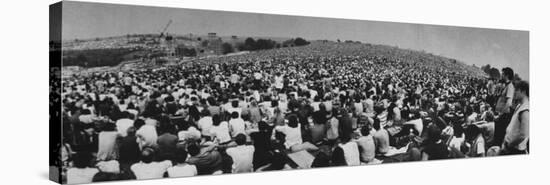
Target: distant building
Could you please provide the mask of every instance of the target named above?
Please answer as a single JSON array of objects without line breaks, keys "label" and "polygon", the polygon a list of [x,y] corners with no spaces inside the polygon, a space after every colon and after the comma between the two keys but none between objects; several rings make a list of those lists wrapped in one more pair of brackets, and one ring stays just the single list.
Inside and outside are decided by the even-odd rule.
[{"label": "distant building", "polygon": [[208,33],[208,39],[206,40],[207,42],[204,52],[208,55],[209,54],[217,55],[222,54],[223,50],[222,51],[222,46],[223,42],[221,38],[216,35],[216,33],[210,32],[212,33]]}]

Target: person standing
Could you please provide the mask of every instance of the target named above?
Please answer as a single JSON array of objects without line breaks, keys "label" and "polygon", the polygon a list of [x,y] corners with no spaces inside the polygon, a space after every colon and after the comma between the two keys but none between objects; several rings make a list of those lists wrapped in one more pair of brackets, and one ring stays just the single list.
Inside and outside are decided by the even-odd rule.
[{"label": "person standing", "polygon": [[511,119],[509,124],[506,129],[506,132],[503,143],[502,148],[503,149],[502,154],[508,155],[515,154],[525,154],[528,152],[529,132],[529,85],[526,81],[521,81],[516,84],[516,89],[514,94],[514,98],[518,103],[517,107],[514,112]]},{"label": "person standing", "polygon": [[512,101],[513,101],[515,89],[512,80],[514,75],[514,71],[510,68],[507,67],[502,69],[502,77],[504,84],[504,88],[501,92],[498,98],[495,110],[498,114],[498,118],[495,122],[495,135],[494,139],[495,139],[494,145],[499,146],[503,141],[505,132],[507,127],[510,122],[511,116]]}]

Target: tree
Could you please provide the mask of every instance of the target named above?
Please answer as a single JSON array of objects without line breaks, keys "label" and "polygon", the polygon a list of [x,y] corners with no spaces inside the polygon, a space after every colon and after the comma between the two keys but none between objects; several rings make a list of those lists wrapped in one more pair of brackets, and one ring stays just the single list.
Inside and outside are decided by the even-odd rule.
[{"label": "tree", "polygon": [[297,46],[302,46],[307,45],[310,43],[304,39],[300,37],[298,37],[294,40],[294,44]]},{"label": "tree", "polygon": [[496,68],[492,68],[488,71],[490,72],[488,73],[491,78],[494,79],[500,79],[501,73],[500,75],[500,71]]},{"label": "tree", "polygon": [[232,45],[229,43],[226,42],[222,44],[222,53],[225,54],[231,53],[234,52],[234,48],[233,45]]},{"label": "tree", "polygon": [[514,81],[521,81],[522,80],[520,76],[519,78],[519,76],[516,72],[514,75]]},{"label": "tree", "polygon": [[256,50],[271,49],[275,47],[275,41],[273,41],[269,39],[258,39],[256,42],[256,48],[255,48]]},{"label": "tree", "polygon": [[245,50],[254,51],[256,48],[256,42],[253,38],[249,37],[245,40],[244,50],[245,48]]},{"label": "tree", "polygon": [[191,48],[187,48],[185,49],[184,50],[184,56],[188,56],[193,57],[197,55],[197,53],[195,49]]},{"label": "tree", "polygon": [[487,74],[489,74],[489,72],[491,68],[492,67],[488,64],[486,65],[485,65],[481,67],[482,71],[483,71]]},{"label": "tree", "polygon": [[294,39],[290,39],[282,42],[283,46],[284,47],[292,47],[294,44]]},{"label": "tree", "polygon": [[201,42],[201,46],[203,47],[207,47],[208,46],[208,42],[209,41],[205,40]]}]

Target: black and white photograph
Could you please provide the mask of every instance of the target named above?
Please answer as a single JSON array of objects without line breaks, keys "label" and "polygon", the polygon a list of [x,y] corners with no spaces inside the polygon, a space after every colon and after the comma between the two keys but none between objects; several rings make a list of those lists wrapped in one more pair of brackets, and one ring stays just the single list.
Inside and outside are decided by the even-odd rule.
[{"label": "black and white photograph", "polygon": [[313,17],[115,4],[63,1],[50,6],[50,61],[50,179],[63,184],[76,184],[108,181],[153,179],[367,165],[371,169],[384,164],[443,160],[464,160],[512,155],[526,155],[530,154],[529,31]]}]

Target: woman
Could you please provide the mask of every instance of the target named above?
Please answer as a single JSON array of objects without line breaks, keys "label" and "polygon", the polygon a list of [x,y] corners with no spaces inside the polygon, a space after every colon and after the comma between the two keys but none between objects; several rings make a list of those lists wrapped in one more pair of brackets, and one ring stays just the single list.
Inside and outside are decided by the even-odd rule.
[{"label": "woman", "polygon": [[341,147],[337,147],[333,150],[331,160],[331,166],[347,166],[347,163],[345,157],[344,151]]}]

